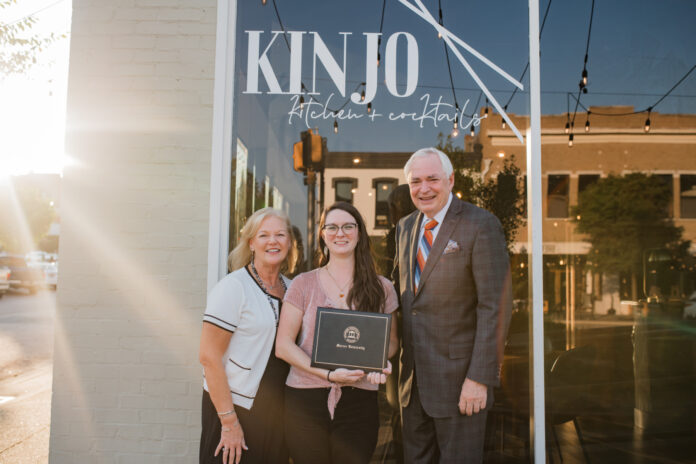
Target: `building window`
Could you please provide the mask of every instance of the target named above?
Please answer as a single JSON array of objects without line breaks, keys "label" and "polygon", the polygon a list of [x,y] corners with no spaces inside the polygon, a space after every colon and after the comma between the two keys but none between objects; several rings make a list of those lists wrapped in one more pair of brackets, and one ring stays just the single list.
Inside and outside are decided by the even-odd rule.
[{"label": "building window", "polygon": [[578,177],[578,197],[590,186],[597,182],[600,178],[600,174],[580,174]]},{"label": "building window", "polygon": [[335,201],[337,202],[341,201],[353,204],[353,197],[355,192],[357,188],[358,183],[357,179],[353,178],[334,178],[332,182],[335,193]]},{"label": "building window", "polygon": [[654,176],[654,177],[664,184],[666,187],[668,198],[667,209],[667,213],[670,218],[674,217],[674,187],[673,178],[672,174],[658,174]]},{"label": "building window", "polygon": [[552,218],[568,218],[569,196],[569,182],[570,176],[566,174],[549,174],[548,179],[547,204],[547,217]]},{"label": "building window", "polygon": [[375,190],[375,229],[388,229],[390,226],[388,198],[391,193],[398,184],[398,180],[393,178],[381,178],[373,180],[373,187]]},{"label": "building window", "polygon": [[680,175],[680,182],[681,211],[681,218],[696,218],[696,175]]}]

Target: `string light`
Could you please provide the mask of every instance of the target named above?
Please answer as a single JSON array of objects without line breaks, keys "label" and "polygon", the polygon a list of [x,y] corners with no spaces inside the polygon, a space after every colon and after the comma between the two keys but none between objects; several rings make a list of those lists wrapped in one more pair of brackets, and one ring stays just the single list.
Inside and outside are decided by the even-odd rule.
[{"label": "string light", "polygon": [[[441,0],[438,0],[439,14],[439,25],[442,26],[443,26],[443,18],[441,4]],[[438,30],[438,39],[442,39],[442,35],[440,30]]]},{"label": "string light", "polygon": [[569,136],[568,142],[568,146],[571,147],[573,146],[573,142],[574,136],[572,133]]},{"label": "string light", "polygon": [[299,103],[300,101],[300,109],[302,110],[304,106],[305,102],[305,100],[302,94],[300,97]]},{"label": "string light", "polygon": [[475,130],[473,124],[472,124],[470,129],[470,133],[471,137],[474,137],[475,135]]},{"label": "string light", "polygon": [[487,97],[485,100],[485,104],[484,115],[488,115],[489,111],[488,104],[489,103]]},{"label": "string light", "polygon": [[451,136],[453,138],[454,138],[458,137],[459,133],[457,129],[456,128],[452,131]]},{"label": "string light", "polygon": [[333,132],[337,134],[338,132],[338,124],[337,120],[334,120],[333,129],[335,131]]},{"label": "string light", "polygon": [[652,108],[653,107],[649,107],[647,111],[648,111],[648,115],[644,125],[644,130],[646,133],[650,131],[650,116]]},{"label": "string light", "polygon": [[365,92],[364,88],[361,92],[361,101],[364,101],[365,99]]},{"label": "string light", "polygon": [[267,1],[268,0],[262,0],[262,5],[266,5]]},{"label": "string light", "polygon": [[586,133],[590,131],[590,126],[589,117],[591,113],[590,111],[587,111],[587,117],[585,125],[585,131]]},{"label": "string light", "polygon": [[367,107],[367,111],[368,115],[370,112],[371,114],[372,106],[371,102],[368,102]]},{"label": "string light", "polygon": [[565,131],[564,129],[565,134],[569,134],[570,130],[570,123],[571,122],[567,121],[565,127]]},{"label": "string light", "polygon": [[588,73],[586,69],[583,69],[582,74],[582,80],[583,86],[587,86],[588,80]]},{"label": "string light", "polygon": [[456,130],[458,127],[458,116],[455,116],[454,123],[454,129]]},{"label": "string light", "polygon": [[506,129],[507,126],[506,123],[505,119],[503,117],[501,125],[502,129]]}]

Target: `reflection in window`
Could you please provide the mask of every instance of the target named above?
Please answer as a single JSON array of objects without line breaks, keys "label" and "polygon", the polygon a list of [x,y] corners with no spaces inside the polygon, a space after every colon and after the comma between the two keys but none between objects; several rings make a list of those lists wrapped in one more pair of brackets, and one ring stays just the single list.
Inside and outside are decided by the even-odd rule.
[{"label": "reflection in window", "polygon": [[548,181],[547,204],[547,217],[552,218],[568,218],[569,194],[569,175],[565,174],[548,174]]},{"label": "reflection in window", "polygon": [[388,197],[393,190],[398,184],[398,180],[391,178],[381,178],[373,180],[373,187],[375,190],[375,229],[386,229],[390,227]]},{"label": "reflection in window", "polygon": [[669,199],[666,207],[667,209],[667,213],[670,218],[674,217],[674,189],[673,178],[672,174],[658,174],[653,176],[659,181],[664,184],[667,190],[667,194]]},{"label": "reflection in window", "polygon": [[696,175],[680,175],[681,218],[696,218]]},{"label": "reflection in window", "polygon": [[357,188],[357,179],[353,178],[334,178],[333,181],[333,187],[335,191],[335,202],[343,201],[348,203],[353,204],[353,197],[354,193]]},{"label": "reflection in window", "polygon": [[584,192],[588,187],[597,182],[600,178],[600,174],[580,174],[578,177],[578,196]]}]

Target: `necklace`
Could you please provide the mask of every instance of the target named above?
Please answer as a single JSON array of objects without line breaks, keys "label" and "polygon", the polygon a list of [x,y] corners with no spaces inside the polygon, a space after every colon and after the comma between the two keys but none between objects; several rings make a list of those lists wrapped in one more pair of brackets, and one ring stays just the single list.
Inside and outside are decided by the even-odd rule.
[{"label": "necklace", "polygon": [[[251,269],[255,277],[259,283],[270,304],[274,314],[275,319],[276,327],[278,326],[279,318],[279,312],[278,308],[274,303],[271,296],[268,291],[255,266],[253,260],[250,263]],[[283,277],[279,276],[279,281],[285,292],[287,290]],[[278,287],[276,286],[271,288]]]},{"label": "necklace", "polygon": [[343,299],[346,293],[345,290],[348,285],[352,282],[352,279],[349,279],[343,286],[339,285],[335,278],[334,277],[329,270],[328,265],[324,267],[324,268],[328,274],[331,279],[339,290],[339,297]]}]

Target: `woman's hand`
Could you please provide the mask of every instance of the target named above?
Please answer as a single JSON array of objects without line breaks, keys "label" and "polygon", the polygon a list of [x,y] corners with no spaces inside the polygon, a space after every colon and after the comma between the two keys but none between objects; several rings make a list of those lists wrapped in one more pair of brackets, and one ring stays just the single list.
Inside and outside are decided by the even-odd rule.
[{"label": "woman's hand", "polygon": [[222,464],[239,464],[242,454],[242,449],[247,450],[248,449],[245,442],[242,428],[235,415],[234,418],[234,422],[228,421],[223,422],[220,441],[216,449],[214,456],[217,456],[222,450]]},{"label": "woman's hand", "polygon": [[365,375],[364,371],[360,370],[351,370],[340,368],[333,371],[329,374],[329,381],[333,383],[342,384],[350,384],[354,383],[358,381]]},{"label": "woman's hand", "polygon": [[367,380],[372,384],[382,384],[386,383],[387,377],[389,375],[392,373],[392,367],[391,363],[387,360],[387,367],[381,372],[371,372],[367,374]]}]

